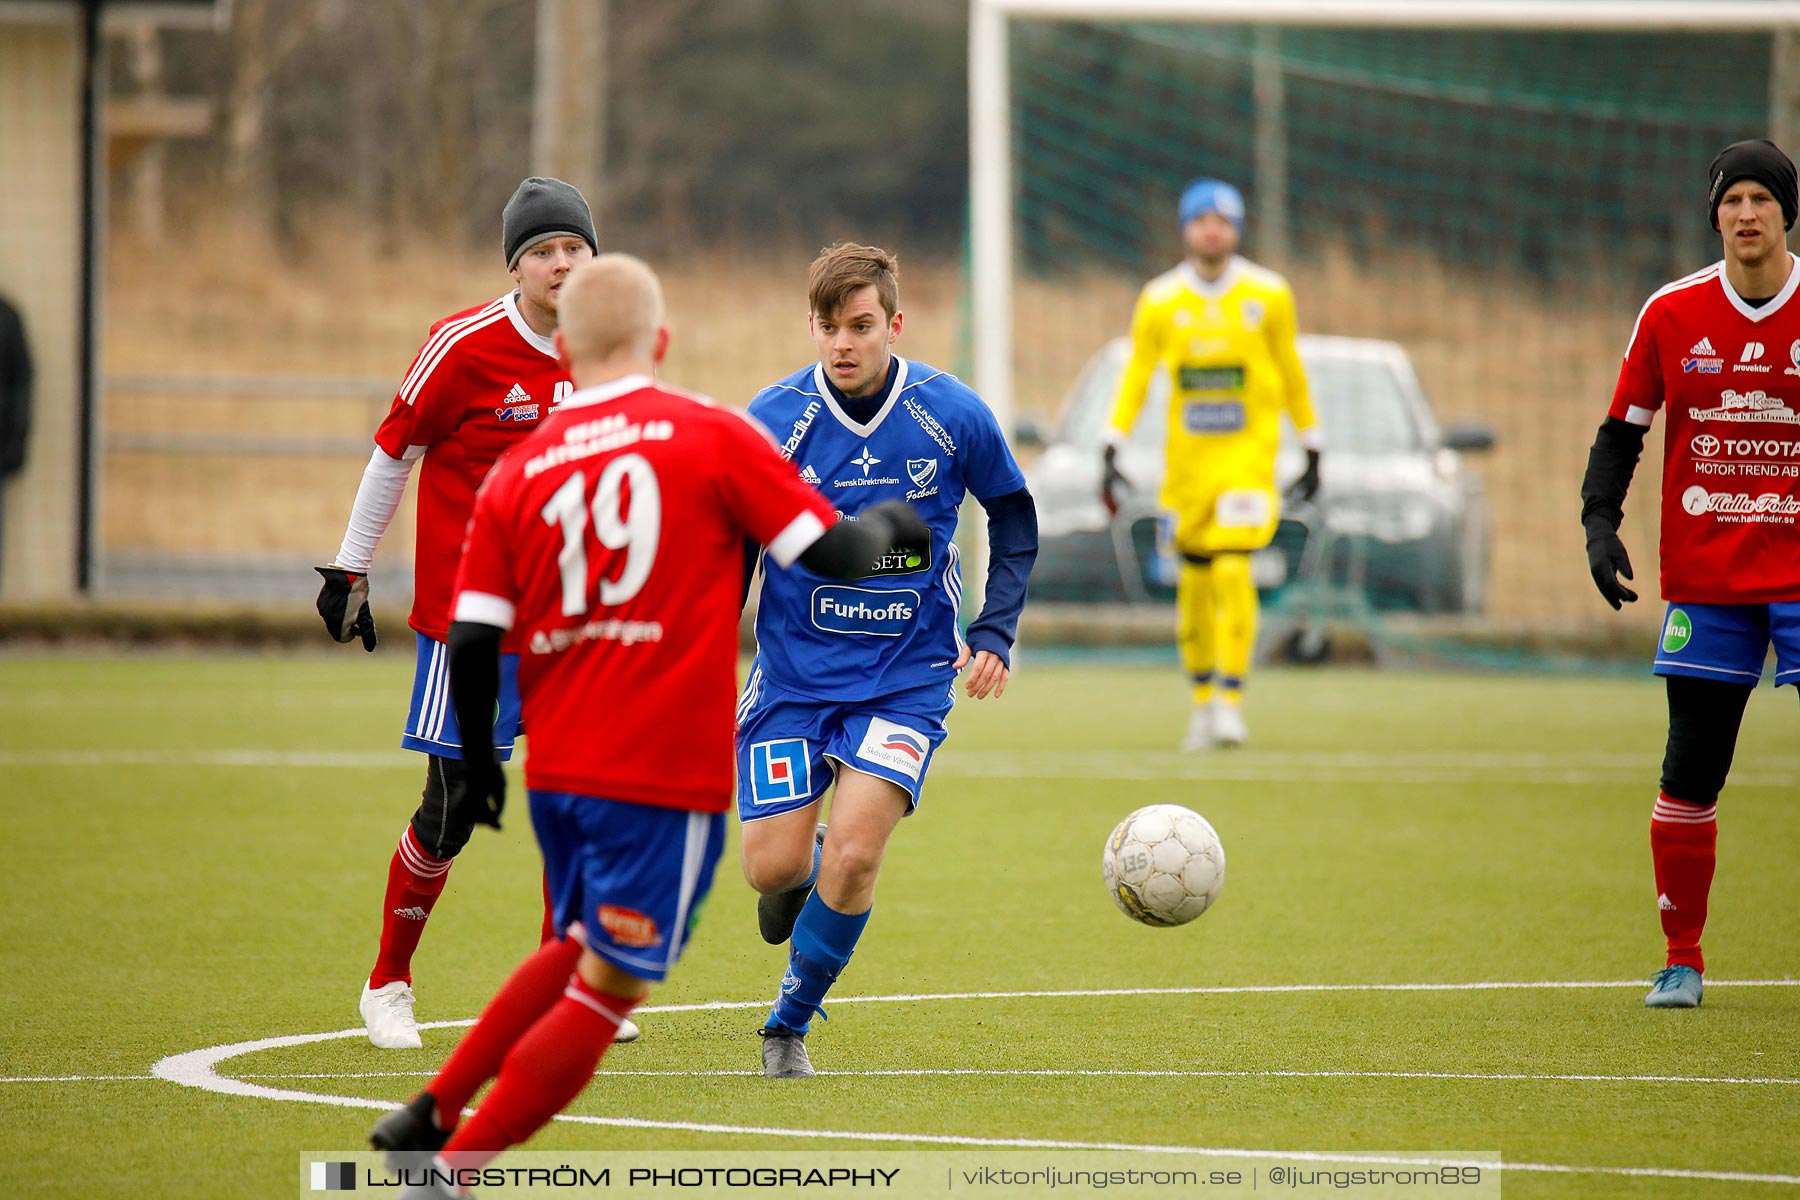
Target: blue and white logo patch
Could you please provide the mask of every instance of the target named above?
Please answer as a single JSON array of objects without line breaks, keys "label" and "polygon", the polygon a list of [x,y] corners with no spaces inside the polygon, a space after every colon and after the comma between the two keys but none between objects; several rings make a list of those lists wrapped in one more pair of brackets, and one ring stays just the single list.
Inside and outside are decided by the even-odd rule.
[{"label": "blue and white logo patch", "polygon": [[917,781],[920,776],[931,749],[929,739],[922,732],[882,718],[872,718],[868,729],[857,751],[857,759],[884,766]]},{"label": "blue and white logo patch", "polygon": [[810,757],[807,739],[791,738],[753,744],[750,749],[750,758],[754,803],[761,805],[808,799],[812,796],[810,777]]},{"label": "blue and white logo patch", "polygon": [[938,467],[938,461],[935,457],[926,459],[908,459],[906,463],[909,477],[917,488],[927,487],[935,477]]},{"label": "blue and white logo patch", "polygon": [[814,590],[811,600],[811,619],[814,626],[823,631],[843,634],[873,636],[901,636],[911,624],[919,611],[920,594],[911,590],[880,590],[838,586],[821,586]]}]

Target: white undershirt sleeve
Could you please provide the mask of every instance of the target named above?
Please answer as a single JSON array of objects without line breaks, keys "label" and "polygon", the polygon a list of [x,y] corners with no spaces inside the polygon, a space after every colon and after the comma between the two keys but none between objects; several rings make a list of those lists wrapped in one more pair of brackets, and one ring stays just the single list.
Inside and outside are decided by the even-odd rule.
[{"label": "white undershirt sleeve", "polygon": [[427,448],[413,445],[402,459],[393,459],[377,446],[364,472],[341,547],[333,563],[350,571],[365,572],[369,569],[375,549],[391,523],[404,495],[406,485],[414,464]]}]

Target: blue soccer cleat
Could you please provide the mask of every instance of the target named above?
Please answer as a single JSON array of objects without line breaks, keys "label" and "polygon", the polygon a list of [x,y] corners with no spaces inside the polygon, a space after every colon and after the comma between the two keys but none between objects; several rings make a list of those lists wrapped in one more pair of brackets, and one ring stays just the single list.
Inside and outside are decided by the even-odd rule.
[{"label": "blue soccer cleat", "polygon": [[1652,977],[1653,987],[1644,1000],[1645,1006],[1653,1008],[1696,1008],[1701,1004],[1703,989],[1702,974],[1692,967],[1678,965],[1665,968]]}]

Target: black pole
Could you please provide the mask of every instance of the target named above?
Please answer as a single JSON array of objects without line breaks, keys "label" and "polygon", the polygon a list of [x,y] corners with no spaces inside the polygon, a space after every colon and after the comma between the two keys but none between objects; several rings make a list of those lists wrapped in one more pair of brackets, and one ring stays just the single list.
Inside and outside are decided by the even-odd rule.
[{"label": "black pole", "polygon": [[77,538],[76,582],[79,592],[90,593],[95,584],[97,429],[99,410],[97,391],[98,317],[102,227],[100,212],[100,21],[102,0],[82,0],[81,196],[80,281],[79,285],[77,388],[78,451]]}]

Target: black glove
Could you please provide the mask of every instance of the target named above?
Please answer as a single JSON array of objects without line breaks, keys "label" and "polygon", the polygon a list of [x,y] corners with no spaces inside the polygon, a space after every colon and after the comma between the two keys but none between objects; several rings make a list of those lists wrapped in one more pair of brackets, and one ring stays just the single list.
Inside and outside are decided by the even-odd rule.
[{"label": "black glove", "polygon": [[469,825],[487,825],[497,830],[501,829],[500,818],[505,806],[506,785],[504,772],[499,763],[491,761],[483,762],[477,759],[464,761],[463,781],[453,785],[448,800],[452,814],[456,819]]},{"label": "black glove", "polygon": [[1620,610],[1623,602],[1634,602],[1639,598],[1636,593],[1619,582],[1619,576],[1631,581],[1634,577],[1627,552],[1616,531],[1602,520],[1591,520],[1586,524],[1587,536],[1586,548],[1591,573],[1599,592],[1615,610]]},{"label": "black glove", "polygon": [[1306,466],[1302,474],[1290,487],[1287,492],[1287,497],[1300,502],[1309,502],[1317,496],[1320,486],[1320,476],[1319,472],[1321,457],[1320,451],[1308,448],[1306,452],[1307,459]]},{"label": "black glove", "polygon": [[315,568],[325,581],[317,597],[316,606],[331,636],[339,643],[348,643],[360,637],[366,651],[372,652],[377,646],[377,635],[368,600],[368,580],[366,574],[354,573],[335,565]]},{"label": "black glove", "polygon": [[1101,500],[1110,517],[1116,517],[1120,508],[1120,502],[1117,494],[1120,489],[1131,490],[1131,484],[1115,464],[1117,448],[1114,444],[1107,444],[1103,452],[1103,476],[1101,488]]},{"label": "black glove", "polygon": [[893,550],[927,550],[931,544],[931,531],[923,519],[909,503],[897,500],[887,500],[873,506],[858,518],[865,521],[872,517],[878,517],[886,521],[890,527],[889,544]]}]

